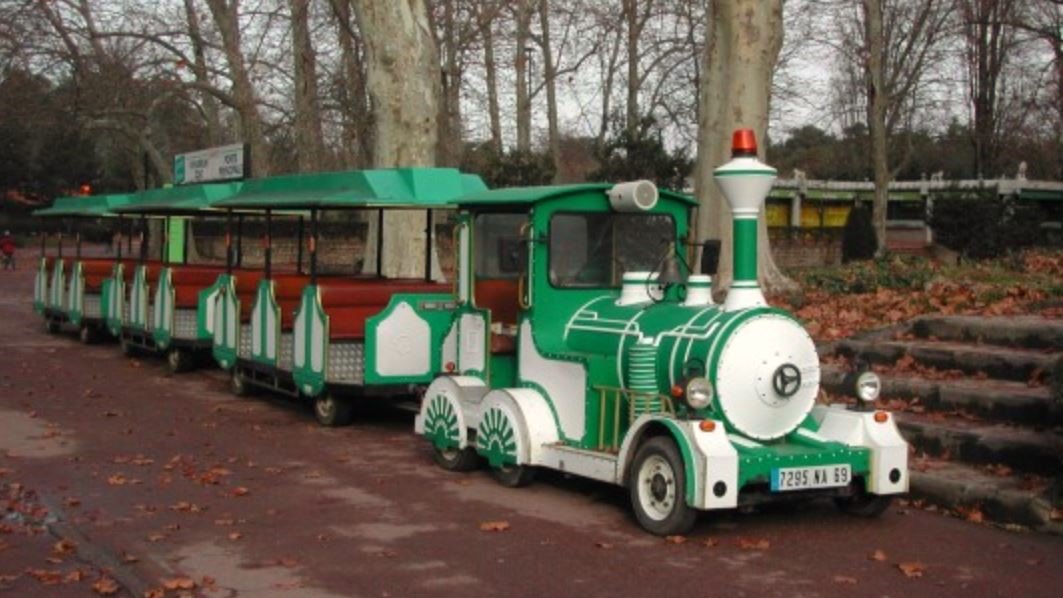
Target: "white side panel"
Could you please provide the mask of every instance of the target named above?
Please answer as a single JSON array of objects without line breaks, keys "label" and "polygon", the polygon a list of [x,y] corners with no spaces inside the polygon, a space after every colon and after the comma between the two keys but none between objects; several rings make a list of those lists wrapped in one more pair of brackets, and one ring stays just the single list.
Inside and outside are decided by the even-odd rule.
[{"label": "white side panel", "polygon": [[484,318],[478,314],[463,314],[459,321],[459,330],[461,338],[459,356],[459,371],[472,371],[484,372],[486,367],[486,326]]},{"label": "white side panel", "polygon": [[304,367],[306,360],[306,343],[307,329],[306,324],[308,316],[308,312],[312,309],[304,296],[299,309],[296,315],[293,326],[294,330],[293,367],[300,368]]},{"label": "white side panel", "polygon": [[406,303],[400,303],[387,317],[381,320],[377,327],[377,340],[375,370],[382,376],[423,375],[429,373],[431,366],[431,326],[423,319]]},{"label": "white side panel", "polygon": [[618,483],[616,455],[580,450],[565,446],[547,446],[542,448],[541,455],[541,461],[535,464],[553,469],[609,483]]},{"label": "white side panel", "polygon": [[577,441],[583,437],[585,429],[585,400],[586,374],[583,367],[576,363],[550,359],[539,354],[533,342],[531,326],[527,319],[521,324],[519,352],[519,375],[521,379],[536,384],[545,390],[559,420],[560,427],[565,437]]},{"label": "white side panel", "polygon": [[[713,432],[704,432],[690,421],[687,434],[693,438],[692,445],[700,455],[699,465],[702,469],[698,476],[701,482],[696,507],[704,509],[737,508],[738,492],[738,453],[730,442],[722,421],[718,421]],[[714,487],[719,481],[726,485],[726,492],[719,496],[714,494]]]},{"label": "white side panel", "polygon": [[445,370],[447,363],[457,364],[458,352],[457,350],[458,328],[457,324],[452,324],[448,332],[444,338],[441,353],[441,362]]},{"label": "white side panel", "polygon": [[325,339],[324,323],[322,319],[317,317],[316,310],[311,318],[311,353],[310,357],[311,369],[316,372],[320,372],[324,371],[324,351],[327,344],[327,339]]}]

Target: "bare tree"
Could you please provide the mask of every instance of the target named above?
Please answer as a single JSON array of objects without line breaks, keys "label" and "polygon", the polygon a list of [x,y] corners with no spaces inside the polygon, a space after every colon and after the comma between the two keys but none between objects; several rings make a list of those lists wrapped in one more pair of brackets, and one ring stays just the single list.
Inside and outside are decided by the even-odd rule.
[{"label": "bare tree", "polygon": [[[764,140],[768,125],[771,78],[783,41],[782,18],[782,0],[711,0],[700,102],[695,188],[699,203],[696,237],[700,241],[714,237],[722,241],[721,268],[716,280],[717,286],[728,286],[732,278],[732,216],[729,208],[712,181],[711,170],[729,160],[731,133],[736,127],[752,128],[759,139]],[[770,250],[763,210],[758,219],[758,278],[767,290],[787,290],[796,286],[776,267]],[[765,144],[761,141],[759,151],[763,159]]]},{"label": "bare tree", "polygon": [[325,156],[317,80],[316,53],[311,41],[309,17],[310,0],[290,0],[292,32],[292,53],[294,82],[294,124],[298,167],[300,172],[317,172],[324,170]]},{"label": "bare tree", "polygon": [[330,0],[337,29],[337,36],[340,53],[336,95],[341,121],[341,145],[339,152],[343,164],[348,167],[365,167],[372,163],[373,131],[372,118],[366,81],[366,67],[364,57],[364,44],[361,34],[353,20],[351,9],[351,0]]}]

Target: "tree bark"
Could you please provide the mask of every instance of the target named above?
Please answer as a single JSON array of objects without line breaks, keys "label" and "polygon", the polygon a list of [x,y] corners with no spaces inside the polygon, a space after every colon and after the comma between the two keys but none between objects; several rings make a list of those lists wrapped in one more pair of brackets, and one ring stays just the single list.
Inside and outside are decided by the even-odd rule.
[{"label": "tree bark", "polygon": [[342,118],[342,136],[343,142],[341,150],[343,165],[347,167],[368,167],[372,162],[372,118],[367,88],[362,42],[352,20],[351,7],[351,0],[330,0],[337,23],[338,41],[340,47],[341,77],[338,96]]},{"label": "tree bark", "polygon": [[[640,84],[639,63],[639,41],[642,29],[637,8],[642,4],[637,0],[624,0],[623,11],[626,27],[627,43],[626,47],[627,55],[627,84],[626,125],[627,129],[632,131],[636,129],[640,118],[638,101]],[[652,1],[646,0],[647,10]]]},{"label": "tree bark", "polygon": [[529,0],[516,0],[516,31],[514,64],[515,68],[516,115],[517,125],[517,149],[521,151],[531,151],[531,100],[528,79],[530,70],[528,66],[528,47],[531,12],[529,5]]},{"label": "tree bark", "polygon": [[258,108],[258,101],[249,77],[242,51],[239,21],[239,0],[206,0],[219,31],[233,87],[234,110],[238,113],[243,141],[249,145],[251,165],[247,176],[261,177],[269,175],[271,171],[270,156],[263,131],[262,121]]},{"label": "tree bark", "polygon": [[311,0],[290,0],[291,11],[294,76],[294,107],[295,113],[294,124],[298,167],[300,172],[319,172],[325,169],[325,149],[323,139],[321,117],[318,101],[316,54],[310,38],[309,19],[308,11]]},{"label": "tree bark", "polygon": [[[772,73],[782,45],[782,0],[711,0],[699,102],[698,156],[696,164],[695,191],[699,201],[696,236],[699,242],[709,239],[720,239],[722,243],[719,271],[714,282],[717,289],[728,287],[733,277],[732,266],[733,244],[730,209],[712,179],[712,170],[730,159],[731,134],[735,128],[752,128],[757,136],[759,156],[764,159]],[[795,289],[797,285],[777,268],[771,254],[764,211],[759,214],[758,233],[758,281],[766,291],[783,291]]]},{"label": "tree bark", "polygon": [[886,248],[886,215],[888,199],[888,187],[891,176],[888,158],[888,135],[887,112],[889,99],[886,83],[886,42],[883,29],[884,0],[862,0],[866,33],[868,120],[870,136],[870,154],[875,188],[872,209],[872,222],[876,237],[877,248],[876,256],[884,255]]},{"label": "tree bark", "polygon": [[556,84],[557,66],[554,62],[553,52],[550,35],[549,0],[540,0],[539,7],[540,26],[542,31],[541,36],[541,44],[543,63],[544,83],[547,99],[548,146],[554,166],[554,181],[556,182],[562,170],[560,146],[560,138],[556,92]]},{"label": "tree bark", "polygon": [[[438,56],[424,0],[396,0],[388,3],[375,0],[357,0],[354,5],[366,46],[368,90],[372,99],[374,116],[374,163],[378,168],[428,166],[436,164],[440,86]],[[409,210],[387,211],[384,226],[384,275],[391,277],[423,277],[426,220],[424,212]],[[375,242],[369,241],[367,246],[375,246]]]},{"label": "tree bark", "polygon": [[502,153],[502,139],[500,109],[498,95],[497,73],[495,61],[494,48],[493,23],[494,19],[493,14],[487,15],[485,10],[479,13],[484,56],[485,80],[487,87],[488,102],[491,142],[492,146],[497,153]]},{"label": "tree bark", "polygon": [[462,122],[460,101],[462,70],[459,64],[460,41],[455,22],[455,0],[441,0],[443,4],[443,13],[442,36],[439,42],[439,48],[443,56],[443,64],[441,82],[442,89],[439,122],[440,126],[438,156],[438,164],[449,166],[456,166],[461,163],[462,143]]},{"label": "tree bark", "polygon": [[[202,86],[210,86],[206,57],[206,44],[203,38],[200,26],[199,19],[193,0],[184,0],[184,6],[189,35],[192,44],[193,56],[192,72],[197,82]],[[200,90],[199,94],[202,113],[207,132],[208,143],[212,146],[222,145],[224,137],[222,130],[218,102],[212,95],[204,91]]]}]

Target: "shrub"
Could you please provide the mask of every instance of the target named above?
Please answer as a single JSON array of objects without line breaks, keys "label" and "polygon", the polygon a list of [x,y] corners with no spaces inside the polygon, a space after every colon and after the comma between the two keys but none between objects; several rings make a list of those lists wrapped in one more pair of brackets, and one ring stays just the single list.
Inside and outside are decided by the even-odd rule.
[{"label": "shrub", "polygon": [[1013,196],[999,198],[994,190],[985,190],[964,196],[939,198],[934,201],[930,222],[938,243],[960,253],[964,258],[983,259],[997,257],[1010,251],[1037,244],[1041,234],[1039,213],[1036,207],[1028,205],[1019,205]]}]

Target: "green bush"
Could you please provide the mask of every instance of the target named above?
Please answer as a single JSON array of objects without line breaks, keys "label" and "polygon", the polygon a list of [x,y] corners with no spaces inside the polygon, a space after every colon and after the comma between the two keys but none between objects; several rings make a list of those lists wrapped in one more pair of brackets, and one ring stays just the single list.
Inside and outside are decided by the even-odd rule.
[{"label": "green bush", "polygon": [[987,190],[960,197],[935,198],[930,219],[936,242],[957,252],[966,258],[979,259],[998,257],[1010,251],[1037,244],[1041,238],[1040,215],[1036,206],[1019,205],[1013,196],[999,197],[994,190]]},{"label": "green bush", "polygon": [[871,210],[867,208],[862,204],[857,204],[849,211],[842,235],[842,259],[843,263],[873,259],[877,248],[877,236],[873,226]]},{"label": "green bush", "polygon": [[866,293],[881,289],[904,290],[922,290],[935,275],[926,261],[915,256],[893,256],[855,263],[838,268],[831,268],[808,271],[803,278],[803,282],[811,287],[833,294]]}]

